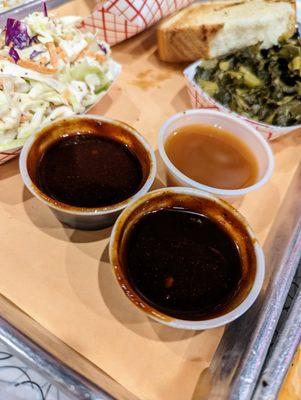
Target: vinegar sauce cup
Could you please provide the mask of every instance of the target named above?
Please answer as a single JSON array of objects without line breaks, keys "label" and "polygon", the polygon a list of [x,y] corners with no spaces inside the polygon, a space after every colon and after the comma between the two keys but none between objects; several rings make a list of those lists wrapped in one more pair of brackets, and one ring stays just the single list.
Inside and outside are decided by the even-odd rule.
[{"label": "vinegar sauce cup", "polygon": [[[167,172],[167,177],[172,186],[179,186],[190,187],[209,192],[219,197],[229,201],[245,195],[258,189],[264,185],[270,178],[274,169],[274,157],[269,145],[265,139],[251,126],[247,123],[236,117],[213,110],[207,110],[198,109],[194,110],[188,110],[175,115],[170,118],[161,126],[158,137],[158,150]],[[226,130],[242,141],[249,149],[256,158],[258,165],[258,175],[255,183],[250,186],[244,188],[232,190],[226,189],[222,189],[202,184],[190,178],[177,169],[168,157],[165,149],[165,145],[169,137],[176,131],[181,128],[191,125],[198,125],[196,124],[211,125]]]}]

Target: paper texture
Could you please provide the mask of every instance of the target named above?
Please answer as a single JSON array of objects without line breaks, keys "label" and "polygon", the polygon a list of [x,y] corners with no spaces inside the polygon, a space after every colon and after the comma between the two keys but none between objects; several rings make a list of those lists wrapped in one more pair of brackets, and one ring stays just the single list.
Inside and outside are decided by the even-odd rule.
[{"label": "paper texture", "polygon": [[[49,209],[34,198],[23,186],[18,170],[17,159],[0,167],[0,213],[1,267],[0,292],[56,336],[103,370],[142,400],[191,400],[200,375],[208,366],[223,332],[222,328],[209,331],[193,332],[172,329],[151,321],[131,305],[116,286],[108,260],[108,241],[110,229],[94,232],[80,232],[61,226]],[[171,115],[190,107],[189,98],[182,73],[183,66],[166,64],[159,61],[156,52],[155,33],[154,29],[114,48],[113,55],[123,66],[121,77],[106,97],[91,111],[127,122],[144,134],[155,148],[159,126]],[[270,183],[256,192],[245,197],[237,206],[247,218],[262,243],[268,234],[270,226],[280,207],[295,170],[301,158],[301,131],[275,141],[272,146],[276,159],[276,171]],[[158,161],[158,175],[164,180],[163,164]]]},{"label": "paper texture", "polygon": [[173,12],[191,4],[193,0],[117,0],[108,0],[106,1],[99,1],[90,16],[83,20],[82,25],[85,28],[90,29],[94,32],[98,30],[101,38],[112,45],[118,43],[135,35]]},{"label": "paper texture", "polygon": [[1,151],[0,154],[0,165],[3,164],[19,155],[20,151],[21,151],[21,147],[19,147],[17,148],[12,149],[5,151]]},{"label": "paper texture", "polygon": [[301,400],[301,346],[297,352],[294,358],[285,380],[282,388],[279,394],[279,400]]}]

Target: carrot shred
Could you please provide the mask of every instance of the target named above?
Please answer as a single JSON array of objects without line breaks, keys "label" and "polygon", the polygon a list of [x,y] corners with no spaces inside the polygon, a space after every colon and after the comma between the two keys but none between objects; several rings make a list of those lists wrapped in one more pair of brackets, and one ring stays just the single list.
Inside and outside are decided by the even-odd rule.
[{"label": "carrot shred", "polygon": [[74,61],[76,61],[80,59],[87,53],[88,49],[86,46],[78,55],[75,59]]},{"label": "carrot shred", "polygon": [[50,57],[50,62],[52,66],[56,68],[58,65],[58,60],[56,48],[53,42],[47,42],[45,45],[49,53]]},{"label": "carrot shred", "polygon": [[20,119],[21,122],[23,122],[27,121],[31,119],[31,117],[27,115],[21,114]]},{"label": "carrot shred", "polygon": [[65,62],[67,58],[66,54],[63,49],[59,46],[57,46],[57,50],[60,57],[61,57]]},{"label": "carrot shred", "polygon": [[104,60],[106,59],[105,56],[102,55],[97,53],[97,52],[88,51],[86,54],[87,55],[93,58],[94,58],[100,62],[106,61]]},{"label": "carrot shred", "polygon": [[39,61],[40,64],[42,65],[46,65],[48,61],[46,57],[42,57]]},{"label": "carrot shred", "polygon": [[96,60],[100,62],[104,62],[106,59],[107,58],[103,55],[98,53],[95,53],[94,56],[96,59]]},{"label": "carrot shred", "polygon": [[[21,60],[20,58],[17,62],[17,66],[18,65],[25,68],[30,69],[43,74],[53,74],[57,72],[58,70],[59,69],[53,68],[49,68],[45,66],[38,64],[33,61],[29,60]],[[0,60],[5,60],[15,63],[12,57],[8,56],[1,56],[0,54]]]},{"label": "carrot shred", "polygon": [[104,62],[106,59],[107,58],[103,55],[96,52],[93,52],[85,48],[77,57],[75,60],[77,60],[81,58],[86,55],[91,57],[94,58],[100,62]]},{"label": "carrot shred", "polygon": [[69,98],[71,94],[70,90],[68,89],[70,88],[66,88],[63,92],[62,96],[65,101],[69,104],[70,102],[69,103]]},{"label": "carrot shred", "polygon": [[14,59],[10,56],[8,55],[9,56],[4,56],[0,55],[0,60],[4,60],[9,61],[13,63],[15,63]]},{"label": "carrot shred", "polygon": [[65,34],[64,37],[65,40],[72,40],[72,35],[70,34]]},{"label": "carrot shred", "polygon": [[29,60],[20,60],[22,59],[18,60],[17,64],[25,68],[27,68],[43,74],[53,74],[57,72],[57,69],[55,68],[49,68],[45,66],[41,65]]}]

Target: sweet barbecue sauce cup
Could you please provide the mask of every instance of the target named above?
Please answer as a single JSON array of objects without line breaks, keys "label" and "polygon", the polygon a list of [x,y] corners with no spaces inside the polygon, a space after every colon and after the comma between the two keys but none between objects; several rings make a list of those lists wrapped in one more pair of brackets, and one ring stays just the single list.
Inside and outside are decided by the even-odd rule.
[{"label": "sweet barbecue sauce cup", "polygon": [[[77,229],[90,230],[100,229],[112,225],[122,210],[149,190],[152,185],[156,175],[156,161],[153,149],[143,136],[127,124],[101,116],[93,115],[85,115],[65,118],[54,122],[42,128],[41,130],[29,137],[22,150],[19,163],[21,175],[25,185],[32,194],[39,200],[51,208],[58,219],[63,223]],[[108,127],[105,133],[106,136],[126,146],[138,159],[142,169],[142,178],[140,186],[136,192],[121,202],[107,206],[97,207],[80,207],[58,201],[52,198],[39,187],[37,175],[38,164],[41,157],[49,147],[56,141],[69,135],[93,134],[101,137],[105,134],[101,130],[102,124]]]},{"label": "sweet barbecue sauce cup", "polygon": [[[156,190],[148,193],[129,205],[118,218],[114,226],[111,237],[109,250],[110,254],[110,259],[118,285],[125,295],[137,308],[148,316],[163,324],[177,328],[199,330],[213,328],[224,325],[236,319],[248,310],[254,302],[259,294],[264,280],[265,263],[263,251],[250,227],[238,211],[226,202],[217,198],[211,194],[195,189],[176,187]],[[176,318],[163,312],[147,301],[143,295],[137,291],[130,279],[125,259],[127,241],[133,228],[147,214],[171,208],[184,209],[204,215],[219,224],[232,239],[239,250],[242,275],[241,281],[235,295],[220,313],[216,315],[205,316],[197,320],[191,320]],[[183,260],[183,269],[186,264]]]}]

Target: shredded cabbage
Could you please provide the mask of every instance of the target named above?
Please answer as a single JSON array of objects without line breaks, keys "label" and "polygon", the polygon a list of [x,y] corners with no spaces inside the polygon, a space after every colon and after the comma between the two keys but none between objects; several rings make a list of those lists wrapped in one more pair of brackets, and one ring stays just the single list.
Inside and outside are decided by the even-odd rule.
[{"label": "shredded cabbage", "polygon": [[[83,32],[76,27],[81,18],[72,16],[55,19],[36,12],[28,16],[21,22],[14,20],[10,22],[10,30],[7,35],[5,44],[5,31],[0,38],[0,92],[0,150],[22,146],[27,137],[42,126],[58,118],[66,117],[78,113],[83,113],[98,100],[101,93],[106,91],[119,73],[121,67],[111,59],[109,46],[104,42],[97,42],[95,35],[90,32]],[[19,59],[12,60],[9,56],[12,45],[16,47]],[[55,48],[57,60],[54,68],[51,53],[49,49],[49,43]],[[44,73],[40,66],[47,68],[52,68],[51,73]]]}]

